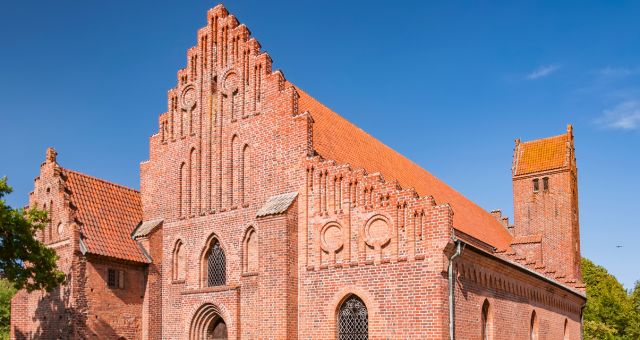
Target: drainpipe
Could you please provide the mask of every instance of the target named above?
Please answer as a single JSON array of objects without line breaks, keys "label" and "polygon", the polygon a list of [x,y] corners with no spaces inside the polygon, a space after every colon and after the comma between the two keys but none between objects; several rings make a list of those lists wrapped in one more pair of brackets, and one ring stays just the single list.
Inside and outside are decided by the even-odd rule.
[{"label": "drainpipe", "polygon": [[448,267],[448,279],[449,301],[449,340],[455,340],[454,330],[455,332],[455,326],[454,311],[455,307],[454,302],[455,302],[454,295],[454,287],[453,264],[453,260],[458,257],[461,253],[461,242],[457,240],[454,235],[452,239],[456,244],[456,252],[449,258]]}]

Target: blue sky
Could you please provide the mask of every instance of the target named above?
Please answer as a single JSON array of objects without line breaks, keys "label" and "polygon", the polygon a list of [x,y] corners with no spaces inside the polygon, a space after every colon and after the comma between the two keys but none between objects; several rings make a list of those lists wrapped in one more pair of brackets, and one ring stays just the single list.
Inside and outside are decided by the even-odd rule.
[{"label": "blue sky", "polygon": [[[515,137],[525,140],[564,133],[567,123],[574,124],[579,171],[580,212],[583,255],[606,267],[629,288],[640,278],[640,248],[635,245],[640,236],[638,205],[640,157],[640,29],[640,3],[620,1],[532,2],[408,2],[404,3],[324,1],[273,2],[269,1],[228,1],[224,5],[247,25],[287,78],[353,122],[435,174],[486,209],[500,209],[513,216],[510,170]],[[186,49],[195,44],[196,30],[205,25],[206,10],[217,3],[208,1],[23,1],[4,2],[0,16],[0,141],[2,149],[0,176],[7,175],[15,191],[7,200],[13,206],[24,205],[48,145],[57,148],[61,165],[132,187],[139,188],[139,163],[148,158],[148,137],[157,130],[157,115],[166,109],[166,91],[176,84],[176,71],[186,64]]]}]

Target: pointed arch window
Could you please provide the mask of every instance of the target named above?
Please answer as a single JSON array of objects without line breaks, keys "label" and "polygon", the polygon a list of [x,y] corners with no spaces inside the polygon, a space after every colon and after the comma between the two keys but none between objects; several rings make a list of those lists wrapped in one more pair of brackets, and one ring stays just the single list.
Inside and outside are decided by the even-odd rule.
[{"label": "pointed arch window", "polygon": [[257,235],[254,228],[250,227],[247,231],[245,237],[243,241],[243,272],[248,274],[251,273],[258,273],[258,240]]},{"label": "pointed arch window", "polygon": [[174,248],[173,257],[173,261],[172,265],[173,269],[173,281],[181,281],[185,279],[185,250],[182,241],[179,239]]},{"label": "pointed arch window", "polygon": [[481,328],[482,340],[487,340],[491,339],[491,313],[489,301],[485,299],[485,300],[482,306],[481,317]]},{"label": "pointed arch window", "polygon": [[364,302],[357,295],[349,295],[340,306],[338,313],[338,340],[368,340],[368,311]]},{"label": "pointed arch window", "polygon": [[531,316],[530,327],[530,340],[538,340],[538,324],[537,315],[535,311],[533,311]]},{"label": "pointed arch window", "polygon": [[206,278],[206,286],[212,287],[213,286],[220,286],[226,284],[226,261],[224,252],[218,240],[214,239],[204,257]]}]

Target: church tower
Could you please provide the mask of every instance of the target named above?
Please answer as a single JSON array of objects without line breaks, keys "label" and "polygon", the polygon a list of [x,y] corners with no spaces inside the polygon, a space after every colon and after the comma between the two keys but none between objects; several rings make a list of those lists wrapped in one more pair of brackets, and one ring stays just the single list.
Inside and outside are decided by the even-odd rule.
[{"label": "church tower", "polygon": [[513,233],[516,238],[530,237],[541,240],[542,260],[547,269],[556,272],[556,276],[563,275],[569,280],[580,281],[581,276],[580,265],[580,246],[577,177],[577,170],[572,126],[568,125],[567,132],[561,135],[525,142],[516,139],[513,160],[514,226]]}]

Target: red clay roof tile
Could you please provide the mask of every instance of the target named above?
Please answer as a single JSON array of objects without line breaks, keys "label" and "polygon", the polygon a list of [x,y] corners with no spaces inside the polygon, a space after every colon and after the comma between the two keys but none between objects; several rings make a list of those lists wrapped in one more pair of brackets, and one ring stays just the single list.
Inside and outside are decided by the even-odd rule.
[{"label": "red clay roof tile", "polygon": [[76,217],[82,225],[83,241],[88,249],[88,253],[112,257],[137,262],[149,262],[130,235],[134,229],[142,219],[142,211],[140,195],[138,191],[90,176],[72,170],[62,169],[66,182],[67,189],[71,192],[70,198],[76,209]]},{"label": "red clay roof tile", "polygon": [[438,203],[448,203],[452,206],[454,213],[454,226],[464,232],[499,249],[504,249],[510,244],[512,237],[500,222],[483,209],[465,197],[419,166],[365,132],[325,106],[303,91],[296,87],[300,96],[298,104],[301,112],[309,111],[314,121],[313,128],[313,145],[316,152],[326,159],[334,160],[341,163],[348,163],[352,166],[382,173],[388,179],[397,179],[404,188],[414,188],[421,196],[432,195]]},{"label": "red clay roof tile", "polygon": [[568,166],[567,161],[567,153],[569,149],[570,136],[566,134],[556,136],[520,143],[517,146],[515,163],[514,168],[514,175],[524,175],[536,172],[551,170]]}]

